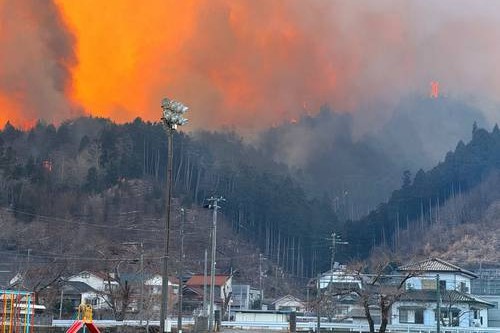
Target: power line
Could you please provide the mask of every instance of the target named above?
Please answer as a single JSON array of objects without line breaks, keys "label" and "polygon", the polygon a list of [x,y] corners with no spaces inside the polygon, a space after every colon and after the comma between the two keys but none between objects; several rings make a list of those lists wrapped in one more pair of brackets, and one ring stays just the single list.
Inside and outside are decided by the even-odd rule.
[{"label": "power line", "polygon": [[130,231],[153,232],[157,233],[163,230],[160,229],[146,229],[138,228],[134,226],[128,227],[109,225],[104,225],[92,223],[76,221],[74,220],[63,218],[51,216],[46,216],[13,209],[9,208],[0,208],[0,210],[24,215],[38,218],[38,221],[48,223],[48,222],[67,223],[90,227],[109,229],[125,230]]}]

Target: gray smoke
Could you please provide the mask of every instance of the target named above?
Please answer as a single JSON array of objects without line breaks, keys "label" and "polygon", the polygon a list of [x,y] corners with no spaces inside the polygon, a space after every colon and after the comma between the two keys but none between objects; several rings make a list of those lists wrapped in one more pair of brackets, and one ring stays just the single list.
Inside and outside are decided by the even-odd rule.
[{"label": "gray smoke", "polygon": [[[68,96],[72,78],[70,69],[78,62],[74,51],[75,43],[75,38],[66,26],[58,6],[51,0],[2,0],[0,5],[0,93],[14,102],[22,112],[22,118],[30,120],[41,118],[48,121],[60,120],[75,115],[75,106]],[[0,110],[12,114],[9,110]]]}]

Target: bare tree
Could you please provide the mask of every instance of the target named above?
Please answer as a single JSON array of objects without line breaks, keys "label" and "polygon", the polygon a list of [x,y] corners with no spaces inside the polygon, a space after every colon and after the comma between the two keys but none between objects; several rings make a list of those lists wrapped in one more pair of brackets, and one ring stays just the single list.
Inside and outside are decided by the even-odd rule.
[{"label": "bare tree", "polygon": [[232,292],[227,293],[226,288],[223,288],[224,299],[223,300],[221,312],[221,318],[225,318],[226,313],[232,296]]},{"label": "bare tree", "polygon": [[400,299],[406,292],[405,284],[408,279],[417,276],[418,272],[406,272],[402,275],[395,275],[391,274],[395,267],[398,260],[392,254],[381,251],[365,262],[358,262],[351,265],[346,272],[351,275],[356,277],[359,282],[358,286],[353,285],[335,288],[331,295],[336,296],[354,294],[363,310],[369,326],[370,333],[375,333],[374,309],[380,310],[380,325],[378,329],[378,333],[385,333],[391,316],[391,311],[392,305]]},{"label": "bare tree", "polygon": [[109,307],[113,314],[113,317],[118,321],[124,321],[126,313],[131,303],[132,287],[129,281],[122,279],[118,267],[123,262],[119,261],[113,268],[113,272],[106,272],[105,290],[98,291],[98,293]]}]

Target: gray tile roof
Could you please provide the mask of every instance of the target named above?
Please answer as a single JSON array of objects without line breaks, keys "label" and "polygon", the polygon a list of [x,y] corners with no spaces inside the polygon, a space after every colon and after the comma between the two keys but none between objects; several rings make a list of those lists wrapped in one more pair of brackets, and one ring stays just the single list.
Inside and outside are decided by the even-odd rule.
[{"label": "gray tile roof", "polygon": [[[443,304],[450,303],[467,303],[493,307],[494,305],[480,298],[473,295],[453,290],[447,290],[445,291],[441,291],[441,300]],[[410,290],[401,295],[400,301],[432,302],[436,302],[437,298],[436,290]]]},{"label": "gray tile roof", "polygon": [[398,267],[398,271],[404,271],[427,272],[434,272],[438,273],[441,272],[460,273],[468,276],[472,278],[477,278],[478,276],[472,272],[450,263],[444,260],[437,258],[431,258],[425,260],[413,263],[408,264]]},{"label": "gray tile roof", "polygon": [[63,287],[65,289],[64,293],[72,293],[72,291],[79,293],[87,292],[91,291],[95,291],[92,287],[87,284],[83,282],[77,281],[65,281]]}]

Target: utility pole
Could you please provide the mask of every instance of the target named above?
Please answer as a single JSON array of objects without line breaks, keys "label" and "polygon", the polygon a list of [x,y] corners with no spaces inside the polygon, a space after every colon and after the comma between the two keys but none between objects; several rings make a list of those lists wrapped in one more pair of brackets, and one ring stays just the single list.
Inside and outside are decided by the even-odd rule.
[{"label": "utility pole", "polygon": [[207,314],[207,272],[208,266],[207,268],[208,256],[207,249],[205,249],[204,256],[204,277],[203,297],[203,315],[206,316]]},{"label": "utility pole", "polygon": [[225,201],[225,199],[221,197],[211,197],[208,201],[209,203],[208,208],[213,209],[212,241],[211,266],[210,296],[209,319],[209,332],[215,330],[214,319],[214,313],[215,291],[215,279],[216,257],[216,248],[217,216],[217,212],[220,207],[218,206],[219,202]]},{"label": "utility pole", "polygon": [[262,309],[264,298],[264,293],[262,280],[263,276],[262,269],[262,261],[263,257],[261,253],[259,253],[259,280],[260,298],[260,305],[261,309]]},{"label": "utility pole", "polygon": [[180,237],[180,256],[179,260],[180,262],[179,267],[180,265],[179,272],[179,281],[178,304],[178,322],[177,326],[178,330],[178,333],[182,333],[182,318],[183,296],[183,270],[184,248],[184,232],[185,212],[184,208],[181,208],[181,214]]},{"label": "utility pole", "polygon": [[23,277],[21,283],[23,287],[25,282],[26,277],[29,273],[30,267],[30,257],[32,249],[27,249],[27,255],[26,270]]},{"label": "utility pole", "polygon": [[140,324],[142,327],[142,322],[144,306],[144,282],[145,284],[144,277],[144,249],[143,242],[140,242],[141,249],[140,262],[141,279],[140,296],[139,314],[140,316]]},{"label": "utility pole", "polygon": [[162,101],[161,105],[163,112],[162,122],[167,133],[168,141],[167,177],[167,191],[166,206],[165,239],[164,253],[162,260],[162,293],[160,311],[160,333],[165,333],[165,322],[167,318],[168,298],[168,260],[169,254],[171,205],[173,185],[172,177],[173,159],[173,134],[177,127],[186,124],[187,120],[182,116],[189,109],[181,103],[165,98]]},{"label": "utility pole", "polygon": [[62,318],[63,301],[64,292],[63,287],[62,285],[61,287],[60,299],[59,312],[59,320],[63,319]]},{"label": "utility pole", "polygon": [[139,245],[140,247],[140,283],[141,281],[140,290],[140,295],[138,311],[139,311],[139,315],[140,325],[142,325],[142,318],[144,306],[144,243],[142,242],[125,242],[121,245],[135,246]]},{"label": "utility pole", "polygon": [[330,278],[330,283],[328,288],[331,292],[331,288],[333,288],[333,272],[335,264],[335,260],[336,250],[337,245],[346,245],[350,243],[343,241],[342,241],[341,237],[334,232],[331,235],[331,239],[332,243],[331,248],[331,257]]},{"label": "utility pole", "polygon": [[436,276],[436,284],[437,310],[437,320],[436,327],[437,333],[439,333],[441,332],[440,328],[441,312],[441,303],[440,284],[440,278],[438,273]]},{"label": "utility pole", "polygon": [[336,249],[337,245],[345,245],[349,244],[348,242],[344,241],[342,241],[341,237],[334,232],[331,235],[332,246],[331,247],[331,266],[330,268],[332,272],[333,272],[335,261]]},{"label": "utility pole", "polygon": [[319,273],[317,276],[317,284],[316,282],[317,292],[316,299],[317,307],[316,311],[317,315],[317,329],[316,333],[320,333],[321,327],[320,307],[320,279],[321,275]]}]

